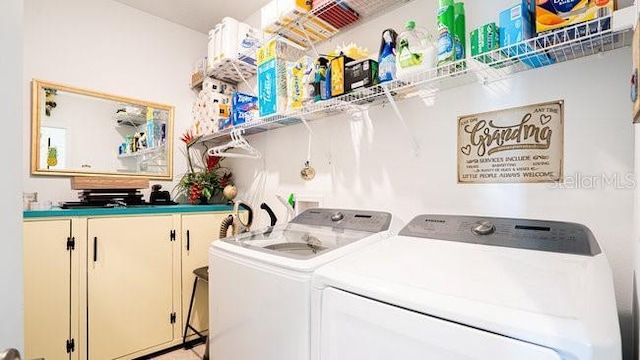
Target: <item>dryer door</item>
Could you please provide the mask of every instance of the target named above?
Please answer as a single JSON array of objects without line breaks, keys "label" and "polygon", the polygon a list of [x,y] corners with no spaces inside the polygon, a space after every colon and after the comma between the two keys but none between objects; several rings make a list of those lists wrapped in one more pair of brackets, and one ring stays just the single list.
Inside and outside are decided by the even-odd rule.
[{"label": "dryer door", "polygon": [[507,359],[530,360],[561,360],[559,354],[548,348],[535,345],[400,308],[332,288],[323,290],[322,303],[320,350],[322,360],[351,360],[355,359],[382,360],[394,359],[413,360],[435,359],[442,360],[484,360]]}]

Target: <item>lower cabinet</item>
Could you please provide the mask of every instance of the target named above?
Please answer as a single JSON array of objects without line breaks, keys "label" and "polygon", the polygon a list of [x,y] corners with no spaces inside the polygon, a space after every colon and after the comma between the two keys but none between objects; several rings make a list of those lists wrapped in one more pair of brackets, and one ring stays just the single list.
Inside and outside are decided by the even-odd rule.
[{"label": "lower cabinet", "polygon": [[72,236],[71,219],[30,222],[23,223],[24,252],[23,262],[24,286],[24,328],[25,332],[24,355],[26,359],[44,358],[49,359],[78,359],[75,345],[78,340],[78,311],[77,295],[78,271],[77,252]]},{"label": "lower cabinet", "polygon": [[[210,243],[219,238],[219,234],[222,221],[229,215],[227,214],[195,214],[193,215],[182,215],[182,284],[183,288],[182,295],[182,332],[185,325],[195,278],[193,271],[200,267],[208,265],[208,251]],[[190,323],[194,328],[201,332],[208,329],[208,284],[199,281],[193,303],[193,307],[191,312]],[[187,340],[193,339],[195,336],[193,332],[189,330],[190,335]]]},{"label": "lower cabinet", "polygon": [[[197,213],[132,216],[114,216],[24,219],[24,236],[25,358],[66,359],[132,359],[181,344],[194,280],[193,270],[208,264],[208,249],[211,242],[218,238],[221,222],[230,212]],[[207,283],[199,283],[190,322],[198,330],[206,331],[208,327]]]},{"label": "lower cabinet", "polygon": [[176,308],[173,302],[173,258],[176,252],[175,242],[171,236],[174,228],[172,216],[150,216],[146,217],[94,218],[88,220],[87,305],[88,359],[113,359],[136,353],[141,350],[169,343],[174,339]]}]

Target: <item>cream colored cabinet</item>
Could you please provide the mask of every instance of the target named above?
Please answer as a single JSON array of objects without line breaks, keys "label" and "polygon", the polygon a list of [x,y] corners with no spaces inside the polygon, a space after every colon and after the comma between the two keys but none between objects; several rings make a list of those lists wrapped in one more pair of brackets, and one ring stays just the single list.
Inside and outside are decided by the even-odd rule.
[{"label": "cream colored cabinet", "polygon": [[112,359],[126,357],[140,351],[164,345],[169,346],[179,331],[176,322],[176,307],[174,301],[174,259],[177,255],[173,215],[143,216],[96,218],[88,218],[87,285],[87,323],[88,359]]},{"label": "cream colored cabinet", "polygon": [[25,221],[23,225],[24,251],[24,343],[25,359],[43,358],[48,359],[78,359],[78,280],[78,253],[83,249],[81,241],[72,235],[72,223],[70,219]]},{"label": "cream colored cabinet", "polygon": [[[192,271],[200,267],[208,265],[208,253],[211,242],[218,239],[222,221],[228,216],[228,213],[208,213],[206,214],[187,214],[181,216],[182,262],[181,270],[182,276],[182,331],[184,331],[191,296],[195,277]],[[208,285],[201,282],[198,285],[189,324],[200,331],[208,330]],[[193,331],[189,331],[190,336],[186,340],[194,339]]]},{"label": "cream colored cabinet", "polygon": [[[24,219],[24,240],[25,358],[66,359],[74,360],[85,359],[132,359],[181,344],[194,279],[193,270],[208,264],[208,249],[212,241],[218,238],[221,223],[230,211],[109,216],[60,217]],[[208,285],[200,283],[190,322],[197,330],[208,329]]]}]

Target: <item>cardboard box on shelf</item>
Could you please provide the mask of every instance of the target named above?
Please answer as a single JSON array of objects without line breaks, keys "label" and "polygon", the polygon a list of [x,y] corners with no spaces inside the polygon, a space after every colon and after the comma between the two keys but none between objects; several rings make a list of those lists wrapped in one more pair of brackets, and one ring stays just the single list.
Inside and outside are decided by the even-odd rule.
[{"label": "cardboard box on shelf", "polygon": [[477,56],[483,54],[499,49],[501,45],[500,43],[499,28],[495,23],[490,23],[473,30],[470,34],[470,38],[471,56],[484,63],[490,64],[491,63],[497,61],[501,58],[499,52],[494,56],[489,55]]},{"label": "cardboard box on shelf", "polygon": [[250,122],[256,118],[258,109],[258,97],[239,92],[235,92],[232,98],[231,113],[233,126],[237,126],[245,123]]},{"label": "cardboard box on shelf", "polygon": [[313,58],[309,56],[304,56],[294,62],[289,62],[287,69],[287,80],[288,100],[287,109],[289,110],[300,109],[306,103],[312,101],[312,91],[311,89],[313,78],[315,63]]},{"label": "cardboard box on shelf", "polygon": [[378,83],[378,62],[371,59],[362,59],[364,60],[354,61],[346,64],[345,69],[345,88],[347,92],[359,89],[365,87],[369,87]]},{"label": "cardboard box on shelf", "polygon": [[[599,30],[605,30],[610,28],[610,19],[615,9],[615,4],[614,0],[538,0],[533,7],[535,10],[535,32],[539,35],[547,35],[552,31],[590,21],[589,26],[578,26],[565,33],[560,33],[561,38],[554,41],[565,41],[573,38],[593,33]],[[591,20],[602,19],[602,21],[591,22]]]},{"label": "cardboard box on shelf", "polygon": [[501,12],[499,18],[499,33],[500,43],[505,54],[512,58],[514,58],[531,67],[535,68],[552,64],[556,61],[542,52],[533,50],[531,46],[524,41],[533,38],[533,26],[527,0],[522,1]]},{"label": "cardboard box on shelf", "polygon": [[342,95],[346,93],[345,80],[345,64],[354,61],[354,59],[345,55],[339,55],[331,60],[329,65],[330,69],[330,73],[331,97],[334,97]]},{"label": "cardboard box on shelf", "polygon": [[261,117],[286,111],[287,99],[287,66],[288,62],[299,58],[304,54],[303,50],[284,38],[279,37],[271,40],[258,50],[256,57],[258,65],[257,77],[258,89],[258,101],[259,114]]}]

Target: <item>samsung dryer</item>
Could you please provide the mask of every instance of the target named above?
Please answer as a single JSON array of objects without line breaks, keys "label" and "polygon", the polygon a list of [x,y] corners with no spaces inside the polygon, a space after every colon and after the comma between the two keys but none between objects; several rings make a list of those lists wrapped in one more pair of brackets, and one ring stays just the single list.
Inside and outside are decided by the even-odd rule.
[{"label": "samsung dryer", "polygon": [[413,219],[400,233],[321,267],[314,273],[312,297],[312,360],[390,359],[487,360],[506,359],[527,360],[621,360],[621,340],[611,270],[607,258],[589,229],[580,224],[548,221],[460,216],[422,215]]},{"label": "samsung dryer", "polygon": [[318,267],[390,236],[391,214],[385,212],[331,209],[309,209],[294,218],[290,223],[278,225],[213,242],[210,248],[209,272],[210,330],[210,358],[217,360],[303,360],[310,358],[310,309],[311,275]]}]

